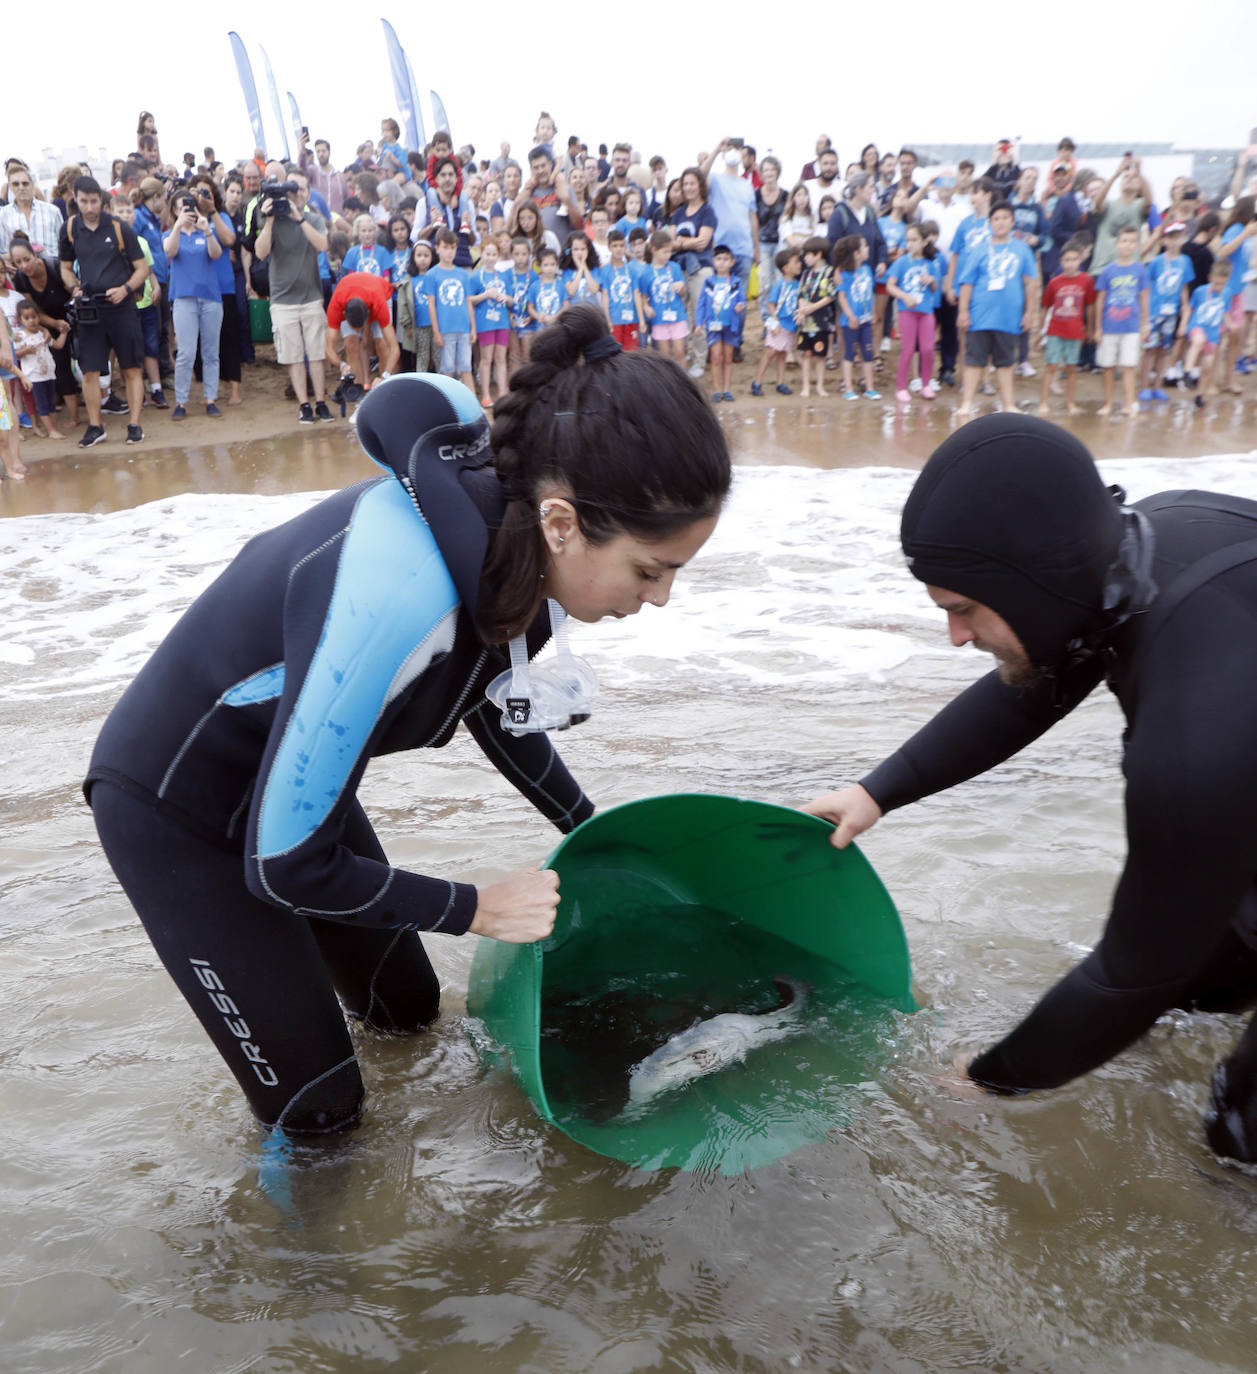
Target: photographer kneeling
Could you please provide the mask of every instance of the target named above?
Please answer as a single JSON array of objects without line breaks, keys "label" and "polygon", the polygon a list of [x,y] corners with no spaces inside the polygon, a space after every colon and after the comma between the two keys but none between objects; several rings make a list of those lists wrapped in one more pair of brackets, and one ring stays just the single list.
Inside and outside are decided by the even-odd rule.
[{"label": "photographer kneeling", "polygon": [[[391,287],[389,278],[362,272],[346,274],[338,284],[329,303],[327,314],[326,359],[328,363],[340,368],[341,384],[333,396],[334,400],[352,401],[359,398],[360,392],[345,388],[359,382],[362,390],[369,389],[372,340],[375,340],[380,369],[377,380],[383,380],[397,372],[401,352],[391,320]],[[338,335],[344,339],[345,361],[339,359],[336,343]]]},{"label": "photographer kneeling", "polygon": [[72,297],[76,324],[75,333],[89,423],[78,447],[87,448],[108,438],[101,422],[100,373],[107,366],[111,349],[115,352],[124,376],[129,414],[126,443],[142,442],[143,434],[139,421],[143,400],[143,335],[135,296],[151,271],[133,229],[112,216],[101,216],[102,194],[99,184],[90,176],[81,176],[73,183],[77,211],[62,228],[58,253],[62,278]]},{"label": "photographer kneeling", "polygon": [[[259,210],[263,225],[256,238],[255,255],[269,262],[271,316],[277,361],[289,368],[292,385],[299,403],[299,422],[333,419],[326,403],[324,372],[326,326],[317,257],[329,247],[324,218],[307,208],[308,182],[303,172],[292,172],[287,182],[262,182]],[[307,362],[312,380],[316,405],[312,411],[307,392]]]}]

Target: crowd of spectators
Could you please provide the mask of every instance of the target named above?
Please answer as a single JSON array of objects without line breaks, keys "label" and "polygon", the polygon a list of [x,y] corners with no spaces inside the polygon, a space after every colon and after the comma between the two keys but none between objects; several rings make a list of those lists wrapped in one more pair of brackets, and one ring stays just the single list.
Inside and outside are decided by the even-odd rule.
[{"label": "crowd of spectators", "polygon": [[286,368],[301,424],[333,420],[324,366],[339,373],[333,404],[399,369],[437,370],[464,380],[489,408],[528,353],[532,336],[572,300],[600,301],[622,346],[660,348],[699,379],[710,370],[712,401],[733,401],[733,369],[748,344],[762,347],[750,393],[759,397],[771,366],[779,393],[791,394],[786,368],[799,364],[803,395],[826,396],[826,373],[840,370],[844,398],[881,400],[877,377],[898,342],[894,389],[898,403],[931,402],[943,387],[959,386],[962,419],[986,390],[1015,405],[1014,377],[1036,374],[1029,355],[1043,347],[1042,413],[1065,383],[1065,414],[1076,413],[1075,373],[1106,371],[1103,414],[1114,409],[1114,372],[1123,373],[1122,412],[1165,401],[1167,385],[1199,386],[1198,404],[1257,369],[1254,194],[1257,148],[1242,152],[1227,201],[1209,206],[1184,176],[1158,194],[1130,155],[1107,178],[1080,164],[1069,138],[1046,168],[1020,167],[1012,143],[996,144],[989,165],[921,166],[910,148],[885,153],[870,143],[846,166],[825,134],[796,177],[786,176],[780,158],[726,137],[674,175],[661,155],[644,160],[627,142],[590,149],[575,135],[562,144],[546,111],[522,160],[506,142],[488,159],[439,130],[425,149],[407,149],[391,117],[341,166],[327,140],[302,138],[293,162],[268,161],[263,151],[226,166],[211,148],[164,163],[153,116],[142,112],[131,155],[115,162],[103,187],[85,166],[68,166],[45,188],[18,157],[7,161],[0,213],[1,434],[11,476],[22,476],[21,431],[64,441],[61,411],[85,448],[106,441],[105,416],[126,414],[126,442],[143,441],[142,412],[149,407],[186,417],[195,378],[208,417],[242,401],[243,366],[254,361],[258,315],[268,315],[278,364]]}]

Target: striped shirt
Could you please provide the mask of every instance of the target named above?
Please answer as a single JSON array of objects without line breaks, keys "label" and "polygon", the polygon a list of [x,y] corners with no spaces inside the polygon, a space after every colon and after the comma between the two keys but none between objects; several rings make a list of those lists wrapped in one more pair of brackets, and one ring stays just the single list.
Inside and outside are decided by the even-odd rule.
[{"label": "striped shirt", "polygon": [[14,234],[20,232],[28,235],[34,252],[55,264],[58,257],[58,244],[63,222],[62,214],[56,206],[48,202],[34,199],[31,206],[29,225],[25,214],[15,202],[0,208],[0,252],[7,253]]}]

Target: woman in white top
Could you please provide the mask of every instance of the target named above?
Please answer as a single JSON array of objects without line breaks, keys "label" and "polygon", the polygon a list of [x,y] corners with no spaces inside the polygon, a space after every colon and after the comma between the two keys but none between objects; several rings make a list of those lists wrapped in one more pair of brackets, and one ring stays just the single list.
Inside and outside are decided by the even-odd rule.
[{"label": "woman in white top", "polygon": [[815,218],[812,212],[810,195],[806,185],[800,181],[791,192],[779,225],[779,243],[790,248],[801,248],[805,242],[817,232]]}]

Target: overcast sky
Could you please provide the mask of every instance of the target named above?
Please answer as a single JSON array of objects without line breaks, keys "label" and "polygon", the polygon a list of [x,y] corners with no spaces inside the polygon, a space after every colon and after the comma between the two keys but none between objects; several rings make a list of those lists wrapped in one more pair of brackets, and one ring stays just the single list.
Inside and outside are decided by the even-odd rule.
[{"label": "overcast sky", "polygon": [[444,101],[456,143],[472,141],[480,153],[509,138],[517,155],[525,154],[541,107],[555,115],[561,144],[574,132],[593,145],[625,138],[648,156],[661,151],[675,171],[726,132],[781,155],[791,178],[821,129],[834,139],[844,166],[870,140],[884,149],[908,142],[993,142],[995,138],[1172,141],[1181,146],[1240,146],[1257,123],[1257,91],[1251,78],[1257,47],[1257,6],[1250,0],[1217,0],[1196,19],[1163,0],[1141,7],[1102,1],[1078,11],[1004,4],[968,8],[907,0],[885,7],[796,8],[797,20],[769,29],[765,17],[791,10],[736,0],[714,7],[715,25],[688,8],[665,33],[669,11],[645,4],[639,25],[630,6],[594,6],[562,13],[494,0],[439,6],[296,0],[295,4],[134,7],[70,0],[57,9],[57,32],[74,37],[54,90],[34,76],[30,97],[7,100],[3,151],[38,160],[43,147],[104,146],[110,158],[132,150],[139,108],[155,113],[163,156],[171,162],[209,142],[228,163],[252,152],[252,137],[227,35],[236,28],[250,50],[272,154],[280,148],[258,48],[268,51],[285,111],[291,90],[313,137],[329,137],[338,166],[396,110],[380,18],[395,26],[424,96],[434,86]]}]

